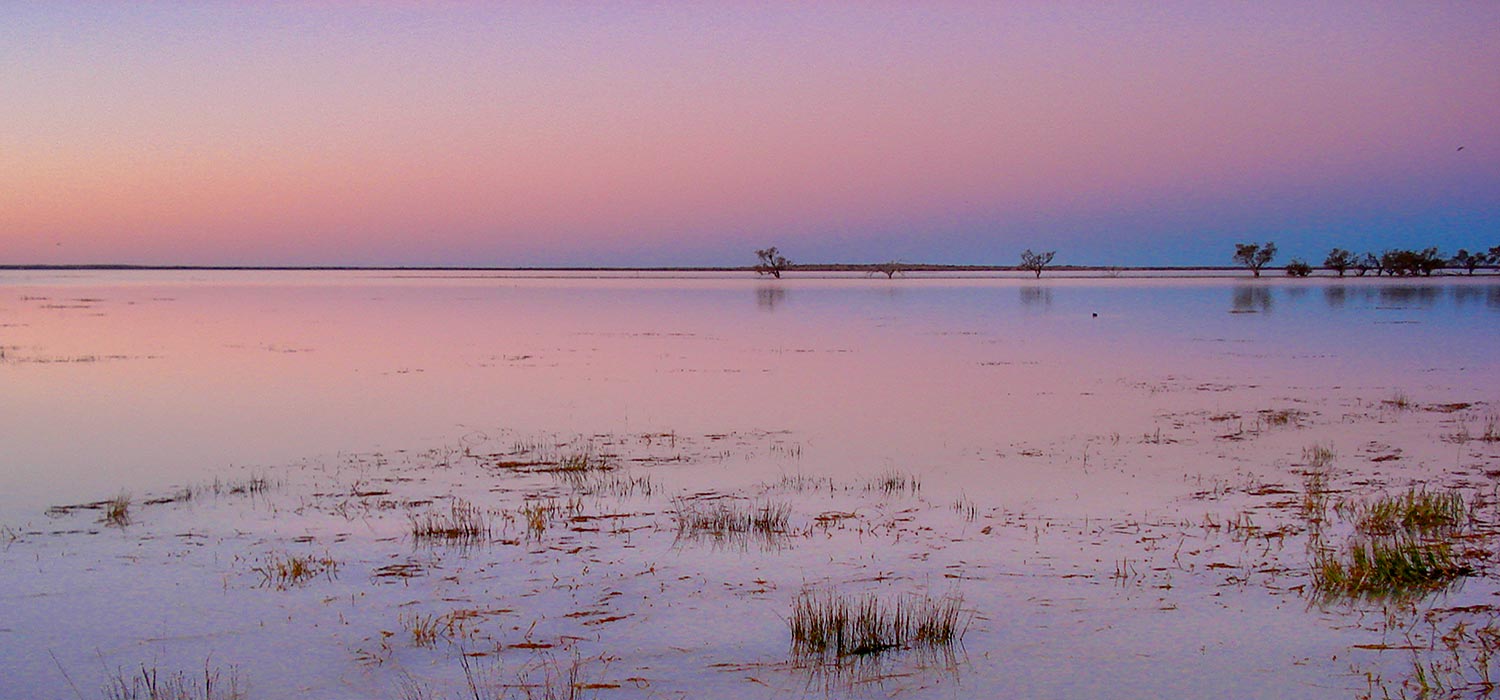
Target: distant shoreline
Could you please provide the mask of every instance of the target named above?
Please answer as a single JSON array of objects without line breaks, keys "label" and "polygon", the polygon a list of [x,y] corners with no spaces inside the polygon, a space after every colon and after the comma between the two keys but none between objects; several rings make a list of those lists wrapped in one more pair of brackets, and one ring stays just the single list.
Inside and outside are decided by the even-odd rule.
[{"label": "distant shoreline", "polygon": [[[0,264],[0,270],[83,271],[92,270],[139,271],[484,271],[507,272],[755,272],[755,266],[455,266],[267,265],[148,265],[126,264]],[[1244,267],[1230,266],[1109,266],[1049,265],[1044,274],[1055,272],[1117,272],[1181,271],[1222,272],[1245,271]],[[1016,266],[995,265],[904,264],[900,268],[902,272],[1028,272]],[[783,272],[878,272],[879,264],[830,263],[794,265]]]},{"label": "distant shoreline", "polygon": [[[465,266],[253,265],[27,264],[0,264],[0,272],[86,272],[90,271],[147,272],[399,272],[422,273],[621,274],[715,273],[755,275],[755,266],[659,266],[623,267],[601,266]],[[1056,265],[1046,267],[1040,278],[1093,278],[1176,276],[1227,277],[1255,279],[1244,266],[1112,266]],[[897,276],[915,273],[954,273],[1005,274],[1031,278],[1033,271],[1009,265],[901,264]],[[1371,279],[1494,278],[1500,276],[1491,271],[1481,270],[1472,275],[1458,269],[1439,270],[1428,276],[1359,275],[1352,272],[1339,277],[1329,268],[1313,267],[1316,279]],[[807,273],[855,273],[878,277],[885,274],[880,263],[796,264],[782,272],[792,277]],[[1278,268],[1267,268],[1259,276],[1268,279],[1286,278]]]}]

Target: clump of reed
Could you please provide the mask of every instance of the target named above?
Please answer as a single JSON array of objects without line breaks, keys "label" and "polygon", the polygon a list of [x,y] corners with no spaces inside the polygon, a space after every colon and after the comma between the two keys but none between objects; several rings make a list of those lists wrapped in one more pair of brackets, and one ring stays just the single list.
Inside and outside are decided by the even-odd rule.
[{"label": "clump of reed", "polygon": [[260,574],[262,578],[261,586],[284,590],[301,585],[318,576],[322,576],[331,580],[337,573],[339,566],[338,562],[326,554],[321,557],[310,555],[277,554],[273,553],[259,564],[251,568],[252,572]]},{"label": "clump of reed", "polygon": [[1267,427],[1297,426],[1303,416],[1303,412],[1295,409],[1263,409],[1257,412],[1257,422]]},{"label": "clump of reed", "polygon": [[[465,700],[582,700],[598,697],[598,689],[618,687],[612,684],[587,682],[584,675],[584,661],[576,656],[567,665],[549,656],[543,656],[527,664],[516,672],[508,672],[499,661],[484,663],[468,654],[459,654],[459,663],[463,674],[465,687],[459,696]],[[441,695],[431,687],[408,674],[402,680],[398,688],[400,700],[439,700],[448,696]]]},{"label": "clump of reed", "polygon": [[453,498],[447,513],[430,511],[423,513],[410,515],[410,528],[413,539],[418,542],[476,543],[488,537],[491,532],[491,525],[488,517],[483,510],[459,498]]},{"label": "clump of reed", "polygon": [[117,668],[104,686],[103,695],[106,700],[241,700],[246,697],[236,668],[230,667],[227,672],[217,668],[211,668],[206,661],[201,676],[180,671],[173,673],[162,673],[157,669],[140,666],[138,672],[128,672]]},{"label": "clump of reed", "polygon": [[720,538],[752,534],[771,539],[788,531],[791,508],[789,504],[781,502],[767,502],[757,505],[729,499],[720,499],[707,504],[693,500],[680,498],[675,501],[678,532],[678,538],[689,538],[707,535]]},{"label": "clump of reed", "polygon": [[812,476],[801,474],[784,474],[775,482],[763,484],[765,489],[776,489],[791,492],[799,492],[826,490],[830,493],[834,491],[834,483],[832,478],[828,477]]},{"label": "clump of reed", "polygon": [[1471,519],[1471,509],[1459,491],[1430,492],[1424,489],[1413,488],[1402,494],[1386,496],[1370,501],[1340,503],[1338,510],[1343,517],[1353,522],[1357,531],[1369,536],[1383,536],[1401,533],[1426,536],[1439,535],[1467,524]]},{"label": "clump of reed", "polygon": [[279,484],[264,476],[253,476],[242,479],[234,480],[222,480],[216,477],[206,488],[216,495],[258,495],[266,493]]},{"label": "clump of reed", "polygon": [[569,472],[576,473],[612,469],[614,465],[602,457],[586,451],[584,452],[576,452],[563,455],[556,461],[555,470],[559,472]]},{"label": "clump of reed", "polygon": [[1408,395],[1402,390],[1397,389],[1393,392],[1391,397],[1381,402],[1385,405],[1398,410],[1405,410],[1411,408],[1413,404]]},{"label": "clump of reed", "polygon": [[399,616],[398,621],[408,632],[414,646],[424,648],[433,646],[437,641],[445,636],[449,625],[443,616],[435,615],[411,614]]},{"label": "clump of reed", "polygon": [[538,538],[547,528],[554,518],[565,517],[575,517],[583,512],[583,503],[581,499],[571,498],[564,501],[559,501],[554,498],[527,500],[519,510],[527,525],[528,534]]},{"label": "clump of reed", "polygon": [[964,494],[960,494],[951,505],[952,509],[966,520],[972,521],[977,518],[978,509],[976,504]]},{"label": "clump of reed", "polygon": [[1396,598],[1442,589],[1460,577],[1473,573],[1473,569],[1463,563],[1447,541],[1425,542],[1404,534],[1390,537],[1355,538],[1343,554],[1323,550],[1316,555],[1312,573],[1315,591],[1326,598],[1344,597],[1355,598]]},{"label": "clump of reed", "polygon": [[103,503],[103,516],[102,520],[107,526],[122,527],[129,525],[132,521],[131,513],[132,495],[124,491]]},{"label": "clump of reed", "polygon": [[805,591],[794,601],[789,621],[793,653],[799,655],[831,655],[836,657],[874,654],[890,650],[917,647],[942,647],[960,641],[966,630],[967,619],[963,612],[961,595],[952,594],[939,598],[909,595],[884,600],[873,594],[851,596],[829,591]]},{"label": "clump of reed", "polygon": [[1303,458],[1311,469],[1326,469],[1332,466],[1338,456],[1331,445],[1313,444],[1303,450]]},{"label": "clump of reed", "polygon": [[625,498],[637,496],[648,497],[654,494],[657,488],[651,477],[646,475],[638,476],[623,475],[609,472],[556,472],[556,476],[577,493],[588,496],[610,496],[618,498]]},{"label": "clump of reed", "polygon": [[870,491],[881,491],[887,494],[910,493],[917,493],[921,487],[920,480],[913,474],[893,470],[882,473],[866,485],[865,490]]}]

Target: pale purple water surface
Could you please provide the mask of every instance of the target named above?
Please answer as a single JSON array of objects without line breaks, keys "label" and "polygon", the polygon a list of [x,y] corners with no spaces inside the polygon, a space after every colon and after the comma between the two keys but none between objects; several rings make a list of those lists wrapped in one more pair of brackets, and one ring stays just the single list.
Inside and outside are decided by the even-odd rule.
[{"label": "pale purple water surface", "polygon": [[[1464,420],[1475,429],[1500,401],[1500,291],[1496,276],[1431,280],[848,278],[761,280],[733,275],[553,275],[393,272],[0,272],[0,523],[10,535],[0,542],[0,698],[92,696],[112,670],[144,663],[200,671],[205,659],[239,668],[254,697],[397,697],[404,678],[430,684],[439,697],[457,696],[456,650],[489,649],[511,667],[534,661],[513,645],[538,638],[589,661],[601,697],[979,697],[1355,697],[1366,669],[1391,674],[1406,661],[1355,649],[1373,634],[1361,613],[1312,605],[1304,595],[1306,556],[1295,547],[1261,552],[1204,523],[1255,511],[1267,523],[1291,517],[1254,499],[1256,483],[1298,488],[1295,467],[1309,444],[1333,444],[1352,483],[1435,483],[1500,469],[1493,445],[1443,440]],[[808,672],[786,658],[789,602],[806,585],[891,594],[960,592],[973,621],[957,656],[940,662],[895,654],[859,683]],[[407,512],[454,495],[502,512],[563,491],[546,476],[496,473],[483,458],[546,442],[609,452],[657,482],[655,495],[587,500],[584,513],[622,516],[614,528],[561,530],[533,541],[509,531],[502,543],[455,550],[409,542]],[[776,546],[707,546],[675,538],[674,496],[787,500],[802,534]],[[282,592],[257,586],[254,563],[273,553],[308,551],[339,559],[339,574]],[[503,609],[431,649],[401,643],[403,619],[461,608]],[[260,475],[280,483],[269,495],[144,506],[152,495]],[[101,526],[95,510],[47,514],[48,507],[100,501],[125,491],[138,503],[131,526]],[[1385,413],[1381,403],[1398,395],[1417,405],[1470,403],[1461,413]],[[860,487],[894,472],[920,479],[920,492],[885,494]],[[1257,411],[1300,410],[1306,418],[1284,431],[1260,428]],[[392,562],[422,562],[425,575],[393,582],[374,573]],[[828,494],[774,486],[791,476],[831,480]],[[1486,574],[1452,596],[1485,599],[1496,586]],[[858,514],[832,530],[814,525],[827,511]],[[1399,447],[1400,462],[1369,461]]]}]

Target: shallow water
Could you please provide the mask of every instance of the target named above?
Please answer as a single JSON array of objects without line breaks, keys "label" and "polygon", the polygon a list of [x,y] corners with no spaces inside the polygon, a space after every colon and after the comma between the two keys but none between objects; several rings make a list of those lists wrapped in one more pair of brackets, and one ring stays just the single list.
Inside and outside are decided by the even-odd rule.
[{"label": "shallow water", "polygon": [[[118,667],[202,668],[205,659],[238,669],[255,697],[397,697],[408,681],[444,698],[460,690],[458,654],[468,651],[508,679],[527,666],[578,664],[602,697],[1017,696],[1353,697],[1367,688],[1365,672],[1396,678],[1408,659],[1364,648],[1390,635],[1370,605],[1317,606],[1307,598],[1308,555],[1289,499],[1307,446],[1328,443],[1339,453],[1337,480],[1350,497],[1421,483],[1493,492],[1497,443],[1449,439],[1462,429],[1478,435],[1500,400],[1500,287],[1495,277],[1431,280],[841,278],[771,281],[709,275],[620,277],[311,272],[4,273],[0,280],[0,446],[0,525],[5,525],[0,697],[70,696],[69,679],[87,698]],[[790,658],[785,615],[804,587],[887,595],[960,593],[971,620],[960,648],[886,654],[854,670]],[[678,537],[679,498],[790,505],[790,530],[765,541]],[[554,476],[496,465],[573,451],[607,456],[618,475],[652,480],[652,495],[577,494]],[[412,542],[409,515],[444,508],[453,495],[493,511],[498,531],[473,547]],[[254,569],[285,552],[333,557],[339,571],[281,591],[266,585]],[[1425,609],[1487,603],[1496,585],[1485,569],[1456,591],[1424,598]],[[101,525],[97,509],[47,510],[125,493],[135,502],[129,526]],[[527,531],[520,510],[548,498],[580,503],[539,535]],[[432,647],[412,643],[407,629],[418,616],[456,620]],[[212,493],[253,476],[275,484],[262,494]],[[877,482],[897,473],[921,485],[887,492]],[[1296,412],[1290,424],[1272,424],[1269,411]],[[199,495],[148,506],[189,488]]]}]

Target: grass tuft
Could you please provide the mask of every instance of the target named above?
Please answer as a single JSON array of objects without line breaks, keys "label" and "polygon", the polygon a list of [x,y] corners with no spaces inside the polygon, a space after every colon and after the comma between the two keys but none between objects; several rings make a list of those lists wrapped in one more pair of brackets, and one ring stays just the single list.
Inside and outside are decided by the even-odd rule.
[{"label": "grass tuft", "polygon": [[1462,563],[1447,542],[1422,542],[1405,535],[1393,537],[1355,539],[1342,556],[1325,551],[1320,552],[1315,559],[1312,572],[1315,590],[1325,598],[1343,597],[1380,599],[1397,598],[1439,590],[1460,577],[1473,573],[1472,568]]},{"label": "grass tuft", "polygon": [[1382,536],[1402,534],[1433,536],[1457,529],[1471,520],[1471,510],[1461,493],[1454,491],[1434,492],[1413,488],[1402,494],[1384,497],[1368,502],[1348,502],[1340,504],[1339,513],[1354,523],[1357,531],[1369,536]]},{"label": "grass tuft", "polygon": [[205,662],[202,675],[180,672],[163,674],[156,669],[142,665],[137,672],[126,673],[122,668],[116,670],[103,689],[103,695],[106,700],[242,700],[245,696],[237,670],[231,666],[227,673],[218,668],[212,668]]},{"label": "grass tuft", "polygon": [[575,517],[581,514],[583,510],[583,501],[578,498],[573,498],[560,502],[554,498],[548,498],[544,500],[527,500],[519,510],[526,522],[528,533],[534,537],[540,537],[551,523],[554,518]]},{"label": "grass tuft", "polygon": [[962,610],[962,597],[954,594],[935,599],[927,596],[904,596],[885,601],[872,594],[855,597],[836,593],[806,591],[794,601],[789,623],[794,654],[846,656],[875,654],[894,649],[948,646],[960,640],[965,632],[967,620]]},{"label": "grass tuft", "polygon": [[883,473],[866,485],[866,491],[881,491],[887,494],[908,493],[914,494],[920,491],[921,485],[919,480],[915,475],[893,470]]},{"label": "grass tuft", "polygon": [[778,502],[768,502],[758,505],[722,499],[708,504],[692,500],[678,498],[675,503],[679,538],[692,538],[710,536],[719,539],[727,539],[739,536],[755,535],[769,541],[787,533],[791,508],[789,504]]},{"label": "grass tuft", "polygon": [[477,543],[487,538],[491,531],[491,526],[488,518],[484,511],[459,498],[453,498],[448,513],[430,512],[410,515],[411,533],[414,541],[432,543],[441,542],[467,544]]},{"label": "grass tuft", "polygon": [[103,522],[107,525],[117,527],[125,527],[133,521],[130,512],[132,498],[130,494],[124,491],[104,503],[104,509]]},{"label": "grass tuft", "polygon": [[308,555],[282,555],[273,553],[259,565],[252,567],[252,571],[262,576],[261,587],[273,587],[279,590],[286,590],[303,584],[318,576],[322,576],[331,580],[336,574],[339,567],[338,562],[326,555],[319,557]]}]

